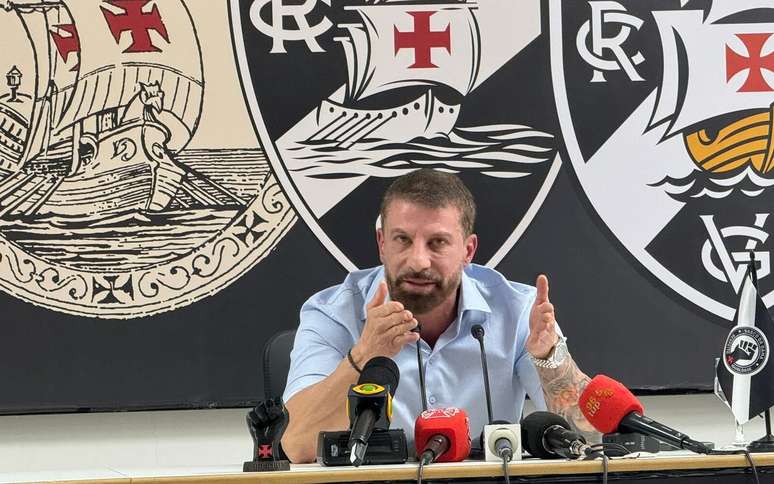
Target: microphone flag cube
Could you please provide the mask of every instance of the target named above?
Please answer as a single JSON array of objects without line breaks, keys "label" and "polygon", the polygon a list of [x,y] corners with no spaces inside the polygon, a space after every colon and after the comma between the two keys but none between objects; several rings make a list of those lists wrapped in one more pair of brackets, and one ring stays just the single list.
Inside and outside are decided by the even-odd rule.
[{"label": "microphone flag cube", "polygon": [[605,434],[615,432],[623,418],[631,412],[642,414],[644,410],[642,405],[630,391],[618,381],[604,375],[597,375],[589,383],[579,398],[579,406],[586,420],[597,430]]},{"label": "microphone flag cube", "polygon": [[390,392],[390,385],[384,386],[373,383],[362,383],[360,384],[351,386],[348,394],[347,405],[347,412],[350,422],[350,426],[354,425],[355,421],[360,413],[367,408],[373,409],[378,417],[373,429],[389,429],[392,413],[392,396]]},{"label": "microphone flag cube", "polygon": [[421,413],[415,424],[414,440],[418,456],[422,452],[429,439],[439,434],[445,436],[449,441],[449,449],[436,458],[435,462],[456,462],[464,460],[470,454],[471,444],[469,426],[469,418],[464,410],[456,407],[428,409]]}]

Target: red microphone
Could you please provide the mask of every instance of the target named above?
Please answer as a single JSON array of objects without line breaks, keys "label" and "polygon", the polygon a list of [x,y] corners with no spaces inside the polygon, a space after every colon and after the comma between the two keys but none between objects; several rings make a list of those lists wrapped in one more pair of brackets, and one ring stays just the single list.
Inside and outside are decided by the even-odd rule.
[{"label": "red microphone", "polygon": [[587,386],[579,399],[579,406],[585,418],[595,429],[605,434],[616,432],[622,419],[631,412],[644,413],[644,407],[629,390],[617,381],[604,375],[596,375]]},{"label": "red microphone", "polygon": [[425,464],[433,462],[456,462],[461,461],[468,457],[471,447],[471,443],[469,431],[469,419],[464,410],[454,407],[431,409],[423,411],[415,422],[415,445],[418,458]]},{"label": "red microphone", "polygon": [[705,444],[691,439],[686,435],[643,415],[645,409],[637,399],[627,388],[617,381],[604,375],[597,375],[589,383],[579,398],[579,406],[586,420],[597,430],[603,433],[622,432],[633,432],[653,437],[676,447],[699,453],[709,453],[710,449]]}]

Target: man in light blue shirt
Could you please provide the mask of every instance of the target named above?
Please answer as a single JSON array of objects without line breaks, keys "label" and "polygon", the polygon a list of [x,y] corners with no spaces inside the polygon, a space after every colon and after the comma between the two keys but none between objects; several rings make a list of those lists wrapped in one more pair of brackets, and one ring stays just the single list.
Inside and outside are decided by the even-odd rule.
[{"label": "man in light blue shirt", "polygon": [[[487,422],[487,416],[478,343],[471,335],[471,327],[478,323],[485,329],[494,418],[517,422],[527,393],[537,406],[561,414],[581,431],[592,431],[578,409],[577,400],[589,379],[574,363],[557,326],[545,276],[538,277],[537,288],[507,281],[499,272],[471,263],[479,241],[473,231],[475,207],[471,194],[456,176],[432,170],[418,170],[397,179],[384,194],[377,238],[382,266],[349,274],[343,283],[314,295],[303,305],[284,397],[291,419],[281,444],[292,462],[309,462],[315,459],[317,433],[322,430],[342,430],[349,427],[345,407],[348,387],[356,382],[363,365],[373,357],[386,356],[394,359],[400,370],[400,381],[393,402],[392,428],[403,428],[411,442],[415,420],[422,409],[415,345],[419,344],[424,357],[428,407],[435,408],[453,406],[463,408],[470,416],[471,434],[476,437]],[[421,322],[421,335],[413,331]]]}]

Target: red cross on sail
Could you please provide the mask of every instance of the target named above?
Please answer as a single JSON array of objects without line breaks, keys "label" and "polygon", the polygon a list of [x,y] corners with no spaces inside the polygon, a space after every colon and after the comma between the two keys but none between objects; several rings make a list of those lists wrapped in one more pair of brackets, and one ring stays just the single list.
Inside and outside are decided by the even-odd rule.
[{"label": "red cross on sail", "polygon": [[437,12],[431,11],[422,11],[420,12],[410,12],[414,20],[414,30],[410,32],[405,32],[399,31],[395,26],[394,37],[395,50],[396,54],[402,49],[413,49],[415,58],[414,62],[409,68],[435,68],[439,67],[432,63],[432,52],[434,48],[444,48],[446,52],[451,53],[450,27],[447,25],[445,29],[441,31],[434,31],[430,30],[430,18]]},{"label": "red cross on sail", "polygon": [[[54,26],[50,33],[62,61],[69,65],[71,57],[80,57],[80,42],[75,24],[61,24]],[[69,71],[78,71],[77,60]],[[76,54],[72,56],[69,54]]]},{"label": "red cross on sail", "polygon": [[131,36],[132,42],[123,53],[134,52],[161,52],[160,48],[153,43],[150,32],[154,31],[167,42],[169,42],[169,36],[164,22],[155,4],[146,12],[142,10],[152,0],[107,0],[110,5],[119,9],[124,13],[115,13],[105,6],[101,7],[102,12],[115,40],[119,42],[123,33],[128,32]]},{"label": "red cross on sail", "polygon": [[480,48],[477,22],[473,12],[477,7],[474,3],[459,2],[446,4],[440,3],[415,4],[387,3],[345,7],[358,12],[364,23],[339,25],[347,30],[348,37],[337,38],[343,45],[349,69],[348,95],[351,100],[361,99],[385,91],[407,86],[426,85],[442,85],[450,87],[463,95],[468,94],[474,85],[480,63]]},{"label": "red cross on sail", "polygon": [[765,43],[774,36],[774,32],[771,33],[756,33],[738,34],[737,36],[744,44],[748,53],[747,55],[740,55],[727,45],[726,50],[727,80],[731,80],[738,73],[745,70],[750,71],[739,92],[774,92],[774,87],[765,80],[763,71],[769,71],[774,77],[774,52],[762,55]]}]

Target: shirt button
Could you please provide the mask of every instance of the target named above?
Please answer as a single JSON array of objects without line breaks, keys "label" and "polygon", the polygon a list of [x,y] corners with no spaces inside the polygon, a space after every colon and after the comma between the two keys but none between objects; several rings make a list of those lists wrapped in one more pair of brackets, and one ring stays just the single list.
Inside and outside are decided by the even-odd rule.
[{"label": "shirt button", "polygon": [[435,404],[437,400],[436,399],[434,396],[430,396],[428,400],[430,404]]}]

